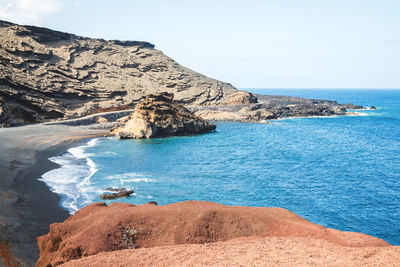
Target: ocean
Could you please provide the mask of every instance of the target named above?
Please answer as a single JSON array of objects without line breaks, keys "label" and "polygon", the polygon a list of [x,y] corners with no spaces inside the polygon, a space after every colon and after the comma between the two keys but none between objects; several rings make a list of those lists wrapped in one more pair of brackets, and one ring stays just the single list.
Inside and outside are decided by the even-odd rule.
[{"label": "ocean", "polygon": [[360,232],[379,237],[394,245],[400,245],[400,90],[372,90],[250,89],[245,90],[257,93],[335,100],[341,103],[351,103],[368,106],[374,105],[378,109],[361,111],[360,116],[347,116],[285,119],[272,121],[268,124],[233,123],[229,122],[217,123],[217,132],[195,136],[145,140],[118,140],[114,138],[96,138],[83,145],[69,149],[67,153],[49,158],[61,166],[44,174],[41,178],[51,189],[62,197],[60,205],[72,213],[90,203],[101,201],[100,196],[109,187],[128,188],[136,192],[130,197],[114,201],[141,204],[154,200],[161,205],[188,200],[200,200],[216,202],[228,205],[280,207],[288,209],[314,223],[341,230]]}]

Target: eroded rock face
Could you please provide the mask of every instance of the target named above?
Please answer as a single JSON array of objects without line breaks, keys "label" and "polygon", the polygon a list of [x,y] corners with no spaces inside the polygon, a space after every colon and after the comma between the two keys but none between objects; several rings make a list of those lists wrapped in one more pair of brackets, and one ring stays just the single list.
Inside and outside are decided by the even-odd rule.
[{"label": "eroded rock face", "polygon": [[36,266],[56,265],[70,260],[96,254],[100,252],[137,248],[141,248],[183,244],[198,244],[230,240],[241,237],[306,237],[314,239],[322,239],[340,246],[357,247],[380,246],[388,246],[389,244],[380,239],[363,234],[339,231],[314,224],[287,210],[279,208],[249,207],[226,206],[210,202],[196,201],[189,201],[162,206],[148,204],[137,206],[124,203],[115,203],[108,206],[104,203],[94,203],[77,212],[63,223],[56,223],[51,225],[49,234],[37,238],[40,251],[40,257]]},{"label": "eroded rock face", "polygon": [[203,105],[217,105],[222,103],[242,100],[246,102],[257,100],[245,94],[240,97],[236,88],[229,84],[212,79],[184,67],[154,48],[152,44],[145,42],[92,39],[32,26],[22,26],[0,20],[0,125],[6,126],[23,123],[48,121],[60,118],[76,118],[98,112],[132,108],[144,95],[166,91],[174,94],[176,100],[184,104]]},{"label": "eroded rock face", "polygon": [[125,126],[119,129],[115,130],[116,136],[121,139],[134,138],[149,138],[160,137],[206,133],[215,130],[216,125],[208,123],[208,122],[187,109],[183,105],[176,103],[173,99],[173,94],[167,93],[160,93],[146,96],[144,100],[136,105],[134,112],[130,115],[130,119],[127,121]]},{"label": "eroded rock face", "polygon": [[248,104],[257,103],[258,99],[252,94],[248,92],[238,91],[238,92],[231,94],[226,97],[222,103],[224,105],[237,105]]}]

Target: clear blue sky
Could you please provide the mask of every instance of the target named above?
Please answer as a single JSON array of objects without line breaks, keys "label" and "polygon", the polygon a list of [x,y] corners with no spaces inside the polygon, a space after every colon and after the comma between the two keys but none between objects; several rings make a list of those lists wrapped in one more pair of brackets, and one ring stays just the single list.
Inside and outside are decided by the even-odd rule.
[{"label": "clear blue sky", "polygon": [[0,0],[0,19],[10,20],[17,23],[34,24],[89,37],[109,39],[142,40],[154,43],[157,48],[183,65],[214,78],[229,82],[241,88],[400,88],[400,0],[245,0],[241,1],[209,0],[116,0],[112,1],[100,0]]}]

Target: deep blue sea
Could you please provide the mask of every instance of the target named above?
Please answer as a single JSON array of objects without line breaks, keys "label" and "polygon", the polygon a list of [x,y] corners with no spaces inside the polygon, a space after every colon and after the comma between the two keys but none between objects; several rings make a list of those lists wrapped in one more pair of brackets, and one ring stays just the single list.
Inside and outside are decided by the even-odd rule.
[{"label": "deep blue sea", "polygon": [[375,105],[379,110],[366,110],[359,116],[350,116],[315,118],[298,118],[272,121],[267,124],[217,123],[217,132],[203,135],[146,140],[118,140],[114,138],[104,138],[94,139],[84,145],[70,149],[66,154],[50,158],[62,166],[45,174],[41,177],[51,189],[62,196],[61,204],[72,213],[90,203],[100,201],[99,195],[108,187],[124,187],[135,190],[133,197],[116,200],[138,204],[156,201],[161,205],[186,200],[203,200],[233,205],[283,207],[315,223],[341,230],[361,232],[382,238],[393,244],[400,245],[400,90],[274,90],[246,89],[258,93],[295,96],[334,100],[343,103],[351,103],[368,106]]}]

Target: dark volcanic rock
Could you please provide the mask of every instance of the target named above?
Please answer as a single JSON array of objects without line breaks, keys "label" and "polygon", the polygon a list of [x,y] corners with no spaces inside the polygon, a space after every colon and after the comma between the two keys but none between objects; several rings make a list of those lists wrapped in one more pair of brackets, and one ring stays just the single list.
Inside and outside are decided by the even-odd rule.
[{"label": "dark volcanic rock", "polygon": [[104,193],[100,195],[100,198],[103,199],[107,200],[111,199],[115,199],[118,198],[118,194],[116,193]]},{"label": "dark volcanic rock", "polygon": [[125,188],[118,189],[116,188],[107,188],[108,191],[118,192],[116,193],[104,193],[100,195],[100,197],[101,199],[110,200],[125,197],[129,197],[132,193],[133,195],[134,191],[125,189]]},{"label": "dark volcanic rock", "polygon": [[49,121],[59,118],[76,118],[99,112],[132,108],[144,95],[166,91],[174,94],[176,100],[184,104],[205,105],[213,105],[257,101],[255,97],[248,93],[240,94],[234,86],[204,76],[180,65],[160,51],[154,49],[154,45],[146,42],[93,39],[81,37],[75,35],[32,26],[22,26],[0,20],[0,125],[6,126],[24,123]]},{"label": "dark volcanic rock", "polygon": [[206,133],[215,130],[216,125],[209,123],[186,108],[173,100],[173,94],[165,93],[156,94],[148,95],[143,101],[136,105],[134,112],[130,115],[130,119],[125,126],[115,131],[117,137],[121,139],[134,138],[149,138],[160,137]]},{"label": "dark volcanic rock", "polygon": [[210,121],[229,121],[252,122],[265,122],[272,119],[295,117],[328,116],[339,115],[347,115],[347,109],[365,109],[364,107],[351,104],[341,104],[335,101],[302,98],[286,96],[266,95],[255,95],[260,103],[241,105],[189,106],[188,108],[203,118]]},{"label": "dark volcanic rock", "polygon": [[118,193],[118,198],[127,197],[129,197],[132,193],[133,195],[133,191],[131,190],[120,190]]}]

